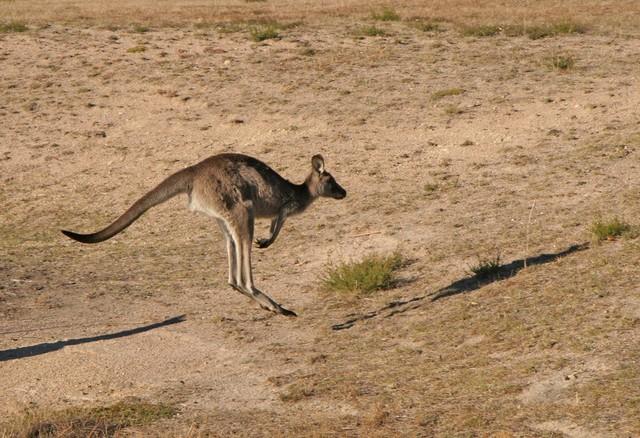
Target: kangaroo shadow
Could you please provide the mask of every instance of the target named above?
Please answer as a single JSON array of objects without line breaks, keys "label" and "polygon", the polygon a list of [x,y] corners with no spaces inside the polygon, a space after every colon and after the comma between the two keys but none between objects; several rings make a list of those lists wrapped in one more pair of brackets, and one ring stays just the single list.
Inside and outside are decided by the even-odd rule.
[{"label": "kangaroo shadow", "polygon": [[573,245],[562,251],[555,253],[546,253],[530,258],[515,260],[509,263],[498,266],[490,275],[474,275],[463,278],[433,292],[408,299],[394,301],[379,309],[352,318],[344,322],[332,326],[333,330],[349,329],[358,322],[380,316],[386,311],[390,310],[385,317],[389,317],[421,306],[427,298],[432,302],[448,297],[477,290],[491,283],[515,276],[518,272],[526,266],[533,266],[548,263],[578,251],[586,250],[589,246],[588,242]]},{"label": "kangaroo shadow", "polygon": [[50,343],[43,343],[29,346],[6,350],[0,350],[0,362],[35,356],[60,350],[66,346],[75,345],[125,337],[152,330],[161,327],[179,323],[185,321],[185,315],[181,315],[160,322],[118,332],[95,336],[54,342]]}]

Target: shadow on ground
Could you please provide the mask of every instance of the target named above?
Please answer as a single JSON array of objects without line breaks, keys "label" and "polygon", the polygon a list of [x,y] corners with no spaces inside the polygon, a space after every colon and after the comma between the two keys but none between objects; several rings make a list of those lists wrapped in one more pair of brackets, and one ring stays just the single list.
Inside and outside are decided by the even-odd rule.
[{"label": "shadow on ground", "polygon": [[356,316],[344,322],[332,326],[332,330],[341,330],[350,328],[358,322],[380,316],[384,313],[386,318],[422,306],[425,301],[432,302],[448,297],[477,290],[491,283],[512,277],[525,267],[545,264],[578,251],[588,249],[589,243],[573,245],[562,251],[555,253],[545,253],[531,258],[515,260],[509,263],[501,265],[495,270],[491,276],[482,276],[474,275],[460,279],[434,292],[404,300],[393,301],[380,309]]},{"label": "shadow on ground", "polygon": [[131,329],[118,332],[95,336],[54,342],[52,343],[43,343],[35,345],[0,351],[0,362],[35,356],[48,353],[59,350],[67,346],[88,343],[125,337],[152,330],[161,327],[185,321],[185,315],[181,315],[163,321]]}]

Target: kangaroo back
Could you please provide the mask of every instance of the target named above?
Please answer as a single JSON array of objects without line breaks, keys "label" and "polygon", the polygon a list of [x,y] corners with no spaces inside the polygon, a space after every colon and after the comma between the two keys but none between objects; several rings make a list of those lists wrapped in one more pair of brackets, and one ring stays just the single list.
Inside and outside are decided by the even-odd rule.
[{"label": "kangaroo back", "polygon": [[189,167],[171,175],[137,201],[123,214],[109,226],[100,231],[90,234],[80,234],[65,230],[61,230],[63,234],[77,241],[84,243],[96,243],[104,241],[114,236],[124,230],[149,209],[181,193],[188,193],[191,191],[193,178],[193,169]]}]

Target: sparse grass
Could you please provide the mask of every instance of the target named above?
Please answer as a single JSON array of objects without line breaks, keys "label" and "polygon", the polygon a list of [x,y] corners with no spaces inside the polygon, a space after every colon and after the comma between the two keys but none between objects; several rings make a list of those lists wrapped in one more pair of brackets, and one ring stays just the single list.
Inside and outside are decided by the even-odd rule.
[{"label": "sparse grass", "polygon": [[264,41],[270,39],[275,39],[280,37],[279,27],[273,24],[266,24],[264,25],[260,25],[254,26],[249,29],[250,35],[252,40],[258,42]]},{"label": "sparse grass", "polygon": [[545,58],[544,62],[547,67],[554,70],[565,71],[569,70],[573,68],[575,64],[575,59],[572,55],[555,54]]},{"label": "sparse grass", "polygon": [[451,88],[447,89],[439,90],[431,95],[432,100],[439,100],[445,97],[449,96],[453,96],[462,94],[466,91],[465,90],[461,88]]},{"label": "sparse grass", "polygon": [[479,258],[477,263],[473,265],[469,266],[469,271],[477,277],[477,278],[482,280],[487,279],[492,279],[497,277],[500,271],[501,265],[501,261],[500,256],[498,253],[495,257],[487,258]]},{"label": "sparse grass", "polygon": [[635,237],[638,235],[638,231],[636,227],[634,227],[625,221],[617,217],[604,220],[602,219],[598,219],[593,222],[590,227],[590,231],[595,241],[614,240],[620,237]]},{"label": "sparse grass", "polygon": [[386,36],[387,32],[383,29],[379,28],[375,26],[365,26],[360,28],[356,31],[356,35],[361,36],[377,37],[382,36]]},{"label": "sparse grass", "polygon": [[363,293],[367,294],[379,290],[387,289],[393,286],[396,279],[395,272],[403,265],[403,258],[398,252],[388,255],[373,254],[368,256],[358,262],[345,262],[335,265],[329,265],[324,276],[321,280],[326,289],[333,291],[340,292]]},{"label": "sparse grass", "polygon": [[389,7],[384,7],[381,11],[377,12],[371,12],[371,16],[374,20],[383,21],[396,21],[400,20],[400,16],[393,8]]},{"label": "sparse grass", "polygon": [[475,26],[465,26],[462,30],[462,34],[465,36],[482,37],[486,37],[498,35],[501,31],[501,27],[497,25],[477,25]]},{"label": "sparse grass", "polygon": [[128,49],[127,50],[128,53],[141,53],[146,51],[146,46],[142,45],[137,45],[139,46],[135,46]]},{"label": "sparse grass", "polygon": [[444,30],[439,23],[433,22],[434,21],[413,20],[411,22],[411,26],[423,32],[441,32]]},{"label": "sparse grass", "polygon": [[525,35],[534,40],[554,36],[572,34],[581,34],[586,32],[586,26],[569,21],[565,21],[556,23],[526,26],[528,25],[501,24],[503,25],[482,25],[466,26],[462,28],[462,34],[466,36],[483,37],[489,37],[499,35],[504,35],[510,37],[516,37]]},{"label": "sparse grass", "polygon": [[11,21],[4,23],[0,23],[0,33],[23,32],[27,31],[29,29],[27,25],[22,22],[18,21]]},{"label": "sparse grass", "polygon": [[553,36],[571,34],[581,34],[586,32],[586,27],[580,24],[565,21],[548,25],[542,25],[525,27],[524,32],[529,38],[534,40]]},{"label": "sparse grass", "polygon": [[139,24],[134,24],[132,28],[132,31],[136,33],[146,33],[150,31],[150,28],[147,26]]},{"label": "sparse grass", "polygon": [[[24,437],[83,437],[87,436],[98,437],[110,437],[116,435],[123,429],[130,427],[147,425],[159,420],[173,417],[177,412],[175,408],[169,405],[148,403],[139,401],[131,401],[127,402],[120,402],[113,405],[87,408],[72,408],[61,411],[47,412],[30,412],[6,425],[7,436]],[[0,428],[0,434],[4,432]]]}]

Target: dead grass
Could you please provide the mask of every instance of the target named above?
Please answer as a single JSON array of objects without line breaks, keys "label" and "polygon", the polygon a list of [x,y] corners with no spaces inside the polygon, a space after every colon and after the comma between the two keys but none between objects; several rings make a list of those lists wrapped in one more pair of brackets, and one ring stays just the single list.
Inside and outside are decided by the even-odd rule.
[{"label": "dead grass", "polygon": [[177,411],[173,406],[149,403],[140,401],[124,401],[112,405],[87,408],[72,408],[61,411],[37,411],[29,412],[23,416],[12,420],[7,424],[0,423],[0,432],[5,433],[9,436],[18,438],[41,437],[66,437],[70,438],[91,436],[96,437],[112,437],[129,427],[149,425],[159,420],[173,417]]},{"label": "dead grass", "polygon": [[[366,18],[371,16],[371,3],[365,0],[331,1],[321,3],[308,1],[280,0],[259,1],[231,0],[213,4],[205,0],[175,0],[161,3],[151,0],[116,0],[109,2],[88,2],[77,0],[59,0],[52,2],[45,0],[30,0],[20,2],[8,1],[0,2],[0,16],[28,24],[72,23],[129,26],[133,20],[143,20],[148,26],[181,26],[203,22],[215,23],[228,22],[242,22],[263,17],[267,11],[271,19],[280,21],[299,20],[318,22],[344,17],[357,17]],[[506,4],[498,0],[479,3],[469,0],[436,0],[428,3],[417,2],[395,2],[389,13],[374,12],[382,17],[407,16],[427,18],[437,16],[439,21],[445,21],[468,27],[482,27],[489,23],[527,23],[530,28],[556,26],[556,31],[563,31],[561,23],[580,23],[580,28],[588,27],[601,30],[635,32],[640,28],[640,4],[630,0],[624,0],[613,9],[600,0],[566,0],[545,0],[534,2],[510,2]],[[486,28],[481,33],[493,33],[492,29]],[[561,25],[547,24],[557,22]],[[548,29],[541,34],[548,34]]]}]

